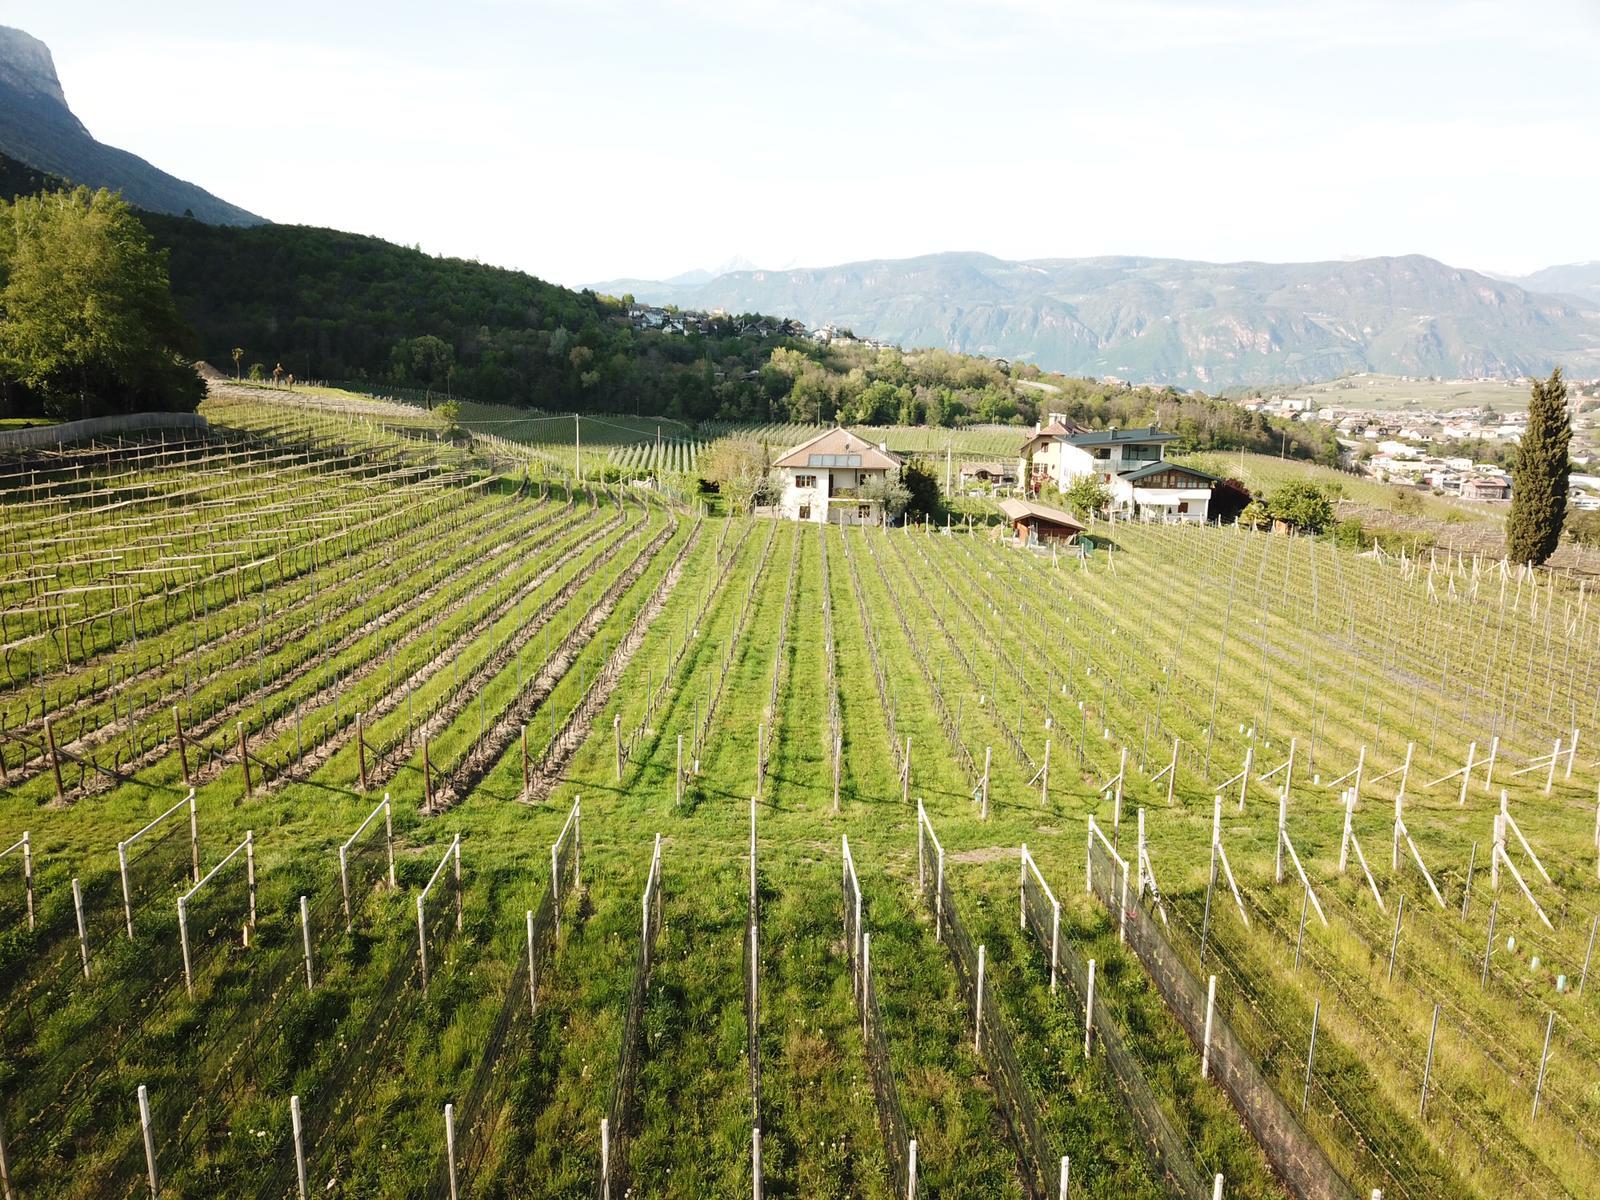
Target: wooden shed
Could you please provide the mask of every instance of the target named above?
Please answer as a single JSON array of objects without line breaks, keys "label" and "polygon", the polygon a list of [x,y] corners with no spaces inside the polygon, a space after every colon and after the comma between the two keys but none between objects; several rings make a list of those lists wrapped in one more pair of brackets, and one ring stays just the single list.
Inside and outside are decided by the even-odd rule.
[{"label": "wooden shed", "polygon": [[1085,525],[1068,512],[1034,502],[1008,498],[1000,502],[999,507],[1012,525],[1019,545],[1043,545],[1053,542],[1069,542],[1086,529]]}]

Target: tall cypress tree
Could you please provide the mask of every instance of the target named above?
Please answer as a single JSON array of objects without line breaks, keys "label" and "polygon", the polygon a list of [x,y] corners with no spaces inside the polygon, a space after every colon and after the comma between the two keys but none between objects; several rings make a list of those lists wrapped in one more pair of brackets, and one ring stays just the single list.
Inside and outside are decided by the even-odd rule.
[{"label": "tall cypress tree", "polygon": [[1508,557],[1515,563],[1543,564],[1557,548],[1564,520],[1568,494],[1569,449],[1571,429],[1566,406],[1567,390],[1557,367],[1547,381],[1535,382],[1531,394],[1527,429],[1522,438],[1512,476],[1513,498],[1506,526]]}]

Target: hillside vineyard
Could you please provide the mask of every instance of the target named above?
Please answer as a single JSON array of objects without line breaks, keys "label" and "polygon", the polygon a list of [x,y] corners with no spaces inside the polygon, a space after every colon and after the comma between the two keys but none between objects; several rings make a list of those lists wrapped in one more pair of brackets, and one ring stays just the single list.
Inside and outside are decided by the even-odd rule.
[{"label": "hillside vineyard", "polygon": [[[580,483],[571,458],[493,436],[447,438],[432,413],[378,401],[230,388],[206,402],[210,428],[21,453],[0,461],[0,1172],[6,1197],[1076,1197],[1563,1197],[1593,1194],[1599,1125],[1600,615],[1586,585],[1481,559],[1355,554],[1318,539],[1204,526],[1096,523],[1094,550],[1023,550],[986,524],[843,529],[712,514],[688,496]],[[700,446],[671,432],[600,453],[686,470]]]}]

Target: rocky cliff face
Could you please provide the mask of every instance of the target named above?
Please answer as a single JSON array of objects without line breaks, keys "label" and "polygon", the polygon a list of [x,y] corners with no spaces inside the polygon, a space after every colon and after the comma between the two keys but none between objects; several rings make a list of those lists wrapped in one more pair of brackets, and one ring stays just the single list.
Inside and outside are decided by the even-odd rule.
[{"label": "rocky cliff face", "polygon": [[178,215],[190,214],[207,223],[235,225],[260,224],[263,219],[157,168],[138,156],[97,142],[69,108],[49,50],[44,43],[22,31],[0,26],[0,153],[27,166],[77,184],[120,191],[129,202],[148,211]]},{"label": "rocky cliff face", "polygon": [[0,84],[22,95],[39,97],[67,109],[67,102],[58,78],[50,50],[43,42],[20,30],[0,26]]}]

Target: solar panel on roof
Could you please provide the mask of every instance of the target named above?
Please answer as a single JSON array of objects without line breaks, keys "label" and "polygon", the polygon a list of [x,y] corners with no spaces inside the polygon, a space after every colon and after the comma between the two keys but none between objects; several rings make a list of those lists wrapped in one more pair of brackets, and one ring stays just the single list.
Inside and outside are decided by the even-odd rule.
[{"label": "solar panel on roof", "polygon": [[861,467],[862,457],[858,454],[808,454],[808,467],[829,468],[838,468]]}]

